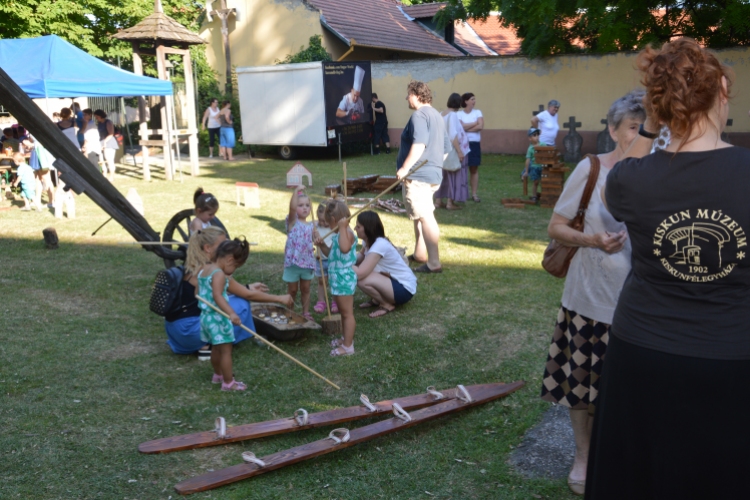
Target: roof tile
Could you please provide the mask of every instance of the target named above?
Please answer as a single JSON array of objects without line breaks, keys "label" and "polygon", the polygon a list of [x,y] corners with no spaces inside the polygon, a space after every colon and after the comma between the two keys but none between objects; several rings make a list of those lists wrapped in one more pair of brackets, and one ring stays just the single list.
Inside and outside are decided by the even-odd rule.
[{"label": "roof tile", "polygon": [[500,17],[497,15],[489,15],[486,21],[475,19],[469,19],[467,23],[491,49],[500,55],[515,55],[520,51],[521,39],[516,36],[514,29],[503,27],[500,23]]},{"label": "roof tile", "polygon": [[443,9],[448,4],[445,2],[438,3],[432,3],[403,6],[403,10],[410,16],[418,19],[423,18],[433,18],[437,12]]}]

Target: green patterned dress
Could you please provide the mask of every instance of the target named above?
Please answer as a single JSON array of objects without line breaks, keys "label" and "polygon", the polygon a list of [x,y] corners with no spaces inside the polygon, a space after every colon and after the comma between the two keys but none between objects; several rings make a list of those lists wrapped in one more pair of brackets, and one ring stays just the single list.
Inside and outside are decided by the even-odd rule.
[{"label": "green patterned dress", "polygon": [[[235,342],[234,329],[230,320],[216,312],[204,303],[199,301],[199,306],[201,310],[200,320],[201,330],[201,341],[215,345]],[[201,277],[202,271],[197,275],[198,287],[198,296],[218,308],[213,296],[212,283],[213,275],[221,269],[215,269],[211,274],[206,277]],[[222,296],[228,302],[227,292],[229,280],[225,280]]]},{"label": "green patterned dress", "polygon": [[357,277],[353,267],[356,262],[357,257],[356,253],[357,239],[356,234],[351,248],[349,252],[345,254],[341,252],[339,245],[339,233],[333,236],[331,247],[328,258],[328,267],[329,279],[331,290],[331,295],[336,296],[343,296],[354,295],[357,284]]}]

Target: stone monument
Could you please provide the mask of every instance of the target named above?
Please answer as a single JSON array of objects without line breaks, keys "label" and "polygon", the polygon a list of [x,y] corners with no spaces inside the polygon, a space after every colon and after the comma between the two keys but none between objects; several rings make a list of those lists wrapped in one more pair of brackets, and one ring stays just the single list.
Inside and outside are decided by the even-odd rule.
[{"label": "stone monument", "polygon": [[576,128],[581,126],[581,122],[576,122],[574,116],[570,116],[568,122],[563,125],[564,127],[569,129],[569,133],[565,137],[563,143],[565,151],[563,156],[565,162],[572,163],[578,163],[581,158],[581,148],[583,140],[581,136],[576,132]]},{"label": "stone monument", "polygon": [[608,123],[607,119],[602,119],[600,123],[604,124],[605,126],[604,130],[600,132],[597,136],[597,154],[604,154],[612,151],[615,149],[616,145],[609,132]]}]

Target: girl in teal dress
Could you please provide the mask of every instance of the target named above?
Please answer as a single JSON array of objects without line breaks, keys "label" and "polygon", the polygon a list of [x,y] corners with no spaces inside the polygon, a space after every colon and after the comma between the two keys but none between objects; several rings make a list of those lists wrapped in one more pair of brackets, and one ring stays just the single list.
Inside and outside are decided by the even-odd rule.
[{"label": "girl in teal dress", "polygon": [[246,384],[234,380],[232,365],[232,344],[235,339],[233,325],[238,325],[242,322],[228,302],[227,289],[229,284],[228,277],[246,262],[249,254],[249,243],[243,238],[223,241],[216,250],[209,263],[203,266],[198,273],[197,278],[198,286],[196,295],[229,315],[228,319],[212,309],[206,304],[199,300],[200,311],[201,341],[212,344],[211,361],[214,371],[212,383],[221,385],[221,391],[246,390]]},{"label": "girl in teal dress", "polygon": [[331,356],[350,355],[354,353],[353,340],[356,324],[353,311],[354,294],[357,283],[357,277],[353,267],[356,262],[356,255],[357,237],[349,226],[350,211],[345,203],[339,200],[331,200],[326,204],[325,216],[330,228],[338,228],[338,233],[333,236],[331,247],[327,246],[319,234],[316,234],[315,242],[323,253],[328,256],[328,269],[331,294],[335,300],[342,318],[342,322],[344,337],[335,340],[330,344],[335,348],[330,352]]}]

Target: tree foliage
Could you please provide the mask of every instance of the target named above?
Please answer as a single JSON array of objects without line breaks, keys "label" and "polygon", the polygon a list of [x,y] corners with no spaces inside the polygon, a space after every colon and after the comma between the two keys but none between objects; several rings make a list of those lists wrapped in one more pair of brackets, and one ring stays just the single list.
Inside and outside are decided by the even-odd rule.
[{"label": "tree foliage", "polygon": [[332,60],[331,56],[322,45],[322,39],[321,35],[315,35],[309,38],[309,45],[307,49],[300,47],[300,51],[294,54],[287,55],[285,59],[275,61],[276,64],[284,64],[310,62],[321,61],[330,61]]},{"label": "tree foliage", "polygon": [[524,54],[535,57],[566,53],[582,52],[603,53],[617,51],[636,50],[650,44],[659,45],[677,36],[689,36],[712,48],[750,45],[750,3],[746,0],[694,0],[667,2],[655,0],[467,0],[465,5],[459,0],[448,0],[449,6],[438,14],[439,21],[445,23],[452,19],[485,18],[492,12],[499,11],[504,25],[515,29],[522,41],[521,50]]}]

